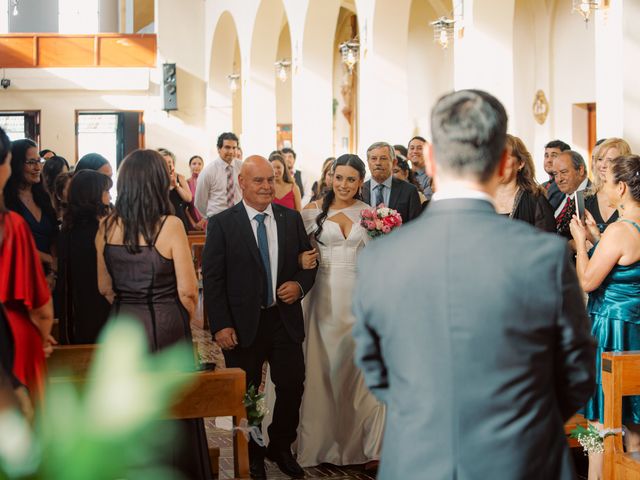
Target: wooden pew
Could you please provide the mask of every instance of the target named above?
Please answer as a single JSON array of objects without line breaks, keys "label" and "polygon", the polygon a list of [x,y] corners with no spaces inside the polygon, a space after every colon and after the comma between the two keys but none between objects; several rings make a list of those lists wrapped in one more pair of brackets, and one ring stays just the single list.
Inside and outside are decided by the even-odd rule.
[{"label": "wooden pew", "polygon": [[[246,418],[246,412],[243,403],[243,399],[245,391],[245,372],[240,369],[234,369],[229,368],[215,371],[195,372],[193,382],[182,392],[178,396],[172,407],[169,418],[178,419],[185,419],[227,416],[232,417],[234,427],[239,425],[242,418]],[[52,374],[49,378],[49,382],[53,384],[61,383],[84,384],[89,365],[95,352],[95,345],[80,345],[78,346],[63,346],[55,347],[54,352],[48,360],[48,367]],[[249,478],[248,444],[244,435],[238,433],[233,435],[234,475],[238,478]],[[60,368],[65,368],[68,376],[57,376],[55,371]]]},{"label": "wooden pew", "polygon": [[[640,395],[640,351],[634,352],[605,352],[602,356],[602,383],[604,394],[604,429],[622,429],[622,396]],[[640,480],[640,452],[624,453],[622,435],[619,433],[614,436],[608,436],[604,442],[605,450],[603,480]]]}]

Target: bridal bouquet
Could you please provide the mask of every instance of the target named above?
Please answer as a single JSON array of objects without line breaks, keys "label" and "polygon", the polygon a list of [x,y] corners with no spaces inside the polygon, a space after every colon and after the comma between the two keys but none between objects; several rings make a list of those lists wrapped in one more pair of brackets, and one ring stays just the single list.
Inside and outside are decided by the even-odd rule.
[{"label": "bridal bouquet", "polygon": [[586,454],[591,453],[604,453],[604,438],[619,433],[625,434],[623,433],[625,432],[619,429],[615,430],[611,429],[598,430],[594,425],[589,424],[587,428],[580,425],[570,432],[570,437],[578,440]]},{"label": "bridal bouquet", "polygon": [[367,232],[369,237],[373,238],[390,233],[393,229],[402,225],[402,217],[396,210],[386,207],[383,203],[378,206],[367,209],[363,209],[361,212],[361,225]]}]

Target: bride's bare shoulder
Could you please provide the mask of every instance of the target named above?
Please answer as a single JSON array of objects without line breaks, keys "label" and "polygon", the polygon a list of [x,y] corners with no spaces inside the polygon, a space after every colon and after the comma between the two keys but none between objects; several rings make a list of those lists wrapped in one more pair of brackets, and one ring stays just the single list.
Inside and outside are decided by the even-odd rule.
[{"label": "bride's bare shoulder", "polygon": [[311,202],[304,207],[304,210],[317,210],[321,209],[321,206],[318,206],[317,201],[312,201],[314,202]]}]

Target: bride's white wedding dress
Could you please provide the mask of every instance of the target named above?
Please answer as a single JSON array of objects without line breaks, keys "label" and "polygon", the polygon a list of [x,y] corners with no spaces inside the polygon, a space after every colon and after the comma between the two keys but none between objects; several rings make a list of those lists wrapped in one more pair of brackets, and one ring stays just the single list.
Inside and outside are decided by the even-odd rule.
[{"label": "bride's white wedding dress", "polygon": [[[298,462],[303,466],[314,466],[324,462],[339,465],[360,464],[379,459],[382,440],[385,410],[383,404],[379,403],[365,385],[362,373],[354,364],[355,344],[352,335],[352,329],[355,319],[352,313],[352,297],[356,276],[356,262],[358,253],[370,239],[360,223],[360,211],[370,206],[359,201],[348,209],[330,210],[324,224],[317,247],[320,255],[319,267],[314,286],[303,301],[306,337],[304,346],[305,350],[306,378],[304,394],[302,402],[297,444]],[[311,235],[318,229],[315,221],[320,211],[316,209],[304,209],[302,215],[307,233]],[[337,223],[330,219],[341,213],[346,216],[354,223],[346,239]]]}]

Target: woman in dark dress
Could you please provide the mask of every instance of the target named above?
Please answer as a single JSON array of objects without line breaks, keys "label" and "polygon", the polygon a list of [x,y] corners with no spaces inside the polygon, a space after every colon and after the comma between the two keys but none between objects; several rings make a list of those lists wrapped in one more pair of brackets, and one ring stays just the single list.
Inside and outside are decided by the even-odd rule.
[{"label": "woman in dark dress", "polygon": [[187,215],[187,210],[193,199],[192,193],[184,176],[178,174],[175,170],[175,155],[166,149],[161,148],[157,150],[162,156],[166,163],[169,174],[170,185],[169,198],[174,210],[174,214],[182,221],[186,231],[189,231],[190,225]]},{"label": "woman in dark dress", "polygon": [[[178,342],[191,342],[190,320],[193,316],[197,300],[197,280],[184,226],[176,216],[171,215],[172,208],[169,199],[170,180],[167,165],[159,153],[152,150],[136,150],[125,158],[119,170],[116,205],[113,212],[101,222],[96,239],[96,249],[98,253],[98,284],[100,292],[112,303],[111,314],[126,315],[138,321],[145,329],[150,349],[155,352]],[[203,422],[199,420],[178,421],[184,430],[184,439],[171,443],[171,459],[186,478],[195,479],[210,478],[211,474]]]},{"label": "woman in dark dress", "polygon": [[7,208],[21,215],[27,223],[33,235],[48,283],[52,288],[55,283],[57,267],[55,259],[55,243],[58,231],[56,214],[51,204],[50,198],[43,185],[41,172],[43,165],[38,153],[36,142],[27,139],[12,141],[11,176],[6,185],[4,191],[5,204]]},{"label": "woman in dark dress", "polygon": [[59,237],[59,272],[56,293],[59,304],[60,342],[66,344],[96,344],[97,338],[109,315],[110,305],[98,290],[97,279],[97,265],[95,241],[100,219],[107,215],[109,211],[110,198],[109,191],[113,184],[108,176],[92,170],[83,170],[75,174],[70,184],[68,194],[68,204],[63,220],[62,230]]},{"label": "woman in dark dress", "polygon": [[508,164],[503,179],[496,193],[496,209],[499,214],[507,215],[513,219],[524,221],[542,230],[549,232],[556,232],[556,227],[554,213],[552,208],[545,196],[544,191],[535,181],[535,172],[532,158],[521,139],[511,135],[507,135]]}]

